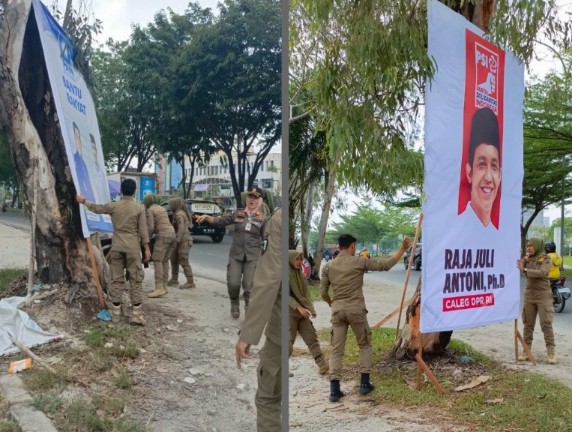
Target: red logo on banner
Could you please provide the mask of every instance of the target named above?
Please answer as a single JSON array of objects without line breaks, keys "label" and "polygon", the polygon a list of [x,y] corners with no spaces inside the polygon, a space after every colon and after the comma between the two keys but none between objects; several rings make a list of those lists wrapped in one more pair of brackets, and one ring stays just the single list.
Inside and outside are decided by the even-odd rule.
[{"label": "red logo on banner", "polygon": [[497,83],[499,82],[498,76],[499,70],[499,55],[491,51],[479,43],[475,43],[475,70],[476,80],[475,99],[474,106],[478,108],[487,107],[494,111],[498,116],[498,104],[499,104]]},{"label": "red logo on banner", "polygon": [[[460,175],[458,214],[464,213],[471,198],[471,184],[467,176],[468,166],[472,172],[474,168],[469,162],[470,144],[472,137],[478,135],[487,137],[496,136],[495,143],[487,142],[498,149],[498,178],[481,188],[484,195],[488,194],[493,203],[490,212],[490,222],[497,230],[499,226],[500,200],[501,196],[500,173],[502,163],[503,110],[505,52],[481,37],[466,29],[466,68],[463,122],[463,148]],[[489,109],[493,112],[489,116],[494,118],[494,132],[486,130],[490,125],[482,126],[487,123],[487,119],[476,122],[481,129],[472,130],[473,117],[479,110],[484,111]]]},{"label": "red logo on banner", "polygon": [[310,276],[311,272],[311,266],[308,261],[304,258],[302,265],[302,270],[307,280]]}]

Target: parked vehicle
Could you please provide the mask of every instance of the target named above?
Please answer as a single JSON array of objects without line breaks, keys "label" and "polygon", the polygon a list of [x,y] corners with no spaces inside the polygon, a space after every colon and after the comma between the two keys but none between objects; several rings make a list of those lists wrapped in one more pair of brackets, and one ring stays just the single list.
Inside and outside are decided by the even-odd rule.
[{"label": "parked vehicle", "polygon": [[[193,223],[189,230],[192,236],[210,236],[214,243],[220,243],[223,239],[226,232],[226,226],[212,225],[205,221],[200,224],[196,223],[196,217],[205,214],[215,217],[218,217],[222,215],[222,211],[215,201],[203,199],[187,199],[185,201],[187,206],[193,217]],[[169,218],[171,219],[172,215],[167,202],[160,204],[166,208],[169,214]]]},{"label": "parked vehicle", "polygon": [[[420,271],[422,266],[422,244],[418,243],[416,246],[414,258],[413,259],[412,268],[417,271]],[[411,247],[403,254],[404,266],[407,271],[410,258],[412,247]]]},{"label": "parked vehicle", "polygon": [[571,292],[569,288],[564,286],[566,279],[564,276],[559,279],[551,282],[551,286],[553,294],[554,302],[554,309],[556,313],[561,313],[564,309],[566,301],[570,298]]}]

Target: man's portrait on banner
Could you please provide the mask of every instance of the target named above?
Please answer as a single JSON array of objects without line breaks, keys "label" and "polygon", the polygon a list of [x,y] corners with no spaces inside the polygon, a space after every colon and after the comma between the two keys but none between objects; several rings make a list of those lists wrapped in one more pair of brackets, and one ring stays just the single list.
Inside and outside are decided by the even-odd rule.
[{"label": "man's portrait on banner", "polygon": [[501,171],[501,158],[498,117],[488,106],[475,111],[471,120],[468,148],[468,158],[461,171],[463,173],[465,182],[461,181],[461,188],[468,186],[470,190],[469,198],[462,216],[467,222],[467,228],[475,224],[477,220],[486,228],[498,228],[498,212],[493,214],[494,205],[498,207],[500,199]]}]

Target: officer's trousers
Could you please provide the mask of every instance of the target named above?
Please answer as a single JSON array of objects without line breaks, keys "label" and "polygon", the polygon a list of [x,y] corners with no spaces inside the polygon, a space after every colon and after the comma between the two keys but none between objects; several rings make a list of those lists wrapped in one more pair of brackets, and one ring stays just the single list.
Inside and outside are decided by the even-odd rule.
[{"label": "officer's trousers", "polygon": [[122,296],[125,285],[125,271],[127,270],[129,277],[130,292],[131,304],[136,305],[141,304],[143,300],[141,292],[144,274],[142,266],[142,259],[140,251],[138,249],[136,253],[129,253],[112,251],[110,257],[110,265],[111,279],[110,296],[112,303],[119,304],[122,302]]},{"label": "officer's trousers", "polygon": [[260,362],[258,368],[258,386],[255,398],[255,402],[257,409],[257,432],[281,432],[281,346],[267,339],[260,353]]},{"label": "officer's trousers", "polygon": [[230,256],[227,268],[227,281],[228,293],[231,300],[238,300],[240,295],[240,287],[242,286],[245,298],[249,298],[253,282],[257,260],[248,261],[245,256],[242,260],[238,260]]},{"label": "officer's trousers", "polygon": [[541,329],[543,333],[546,347],[551,348],[555,347],[555,342],[552,324],[555,316],[552,293],[551,291],[547,291],[544,295],[540,296],[536,295],[534,299],[525,294],[524,306],[522,316],[524,326],[523,331],[523,337],[528,346],[532,346],[533,336],[537,314],[539,318]]},{"label": "officer's trousers", "polygon": [[173,250],[171,256],[172,279],[178,280],[178,270],[179,264],[183,269],[183,271],[188,282],[193,282],[194,278],[191,265],[190,266],[189,258],[190,250],[193,244],[192,238],[187,238],[178,243],[175,240]]},{"label": "officer's trousers", "polygon": [[364,310],[342,310],[333,312],[331,321],[332,325],[332,340],[331,338],[332,351],[329,362],[329,368],[330,372],[329,377],[330,380],[340,380],[342,371],[343,361],[348,327],[351,327],[355,335],[357,344],[359,348],[360,373],[370,373],[372,369],[372,357],[371,330],[367,321],[367,312]]},{"label": "officer's trousers", "polygon": [[292,356],[293,346],[298,332],[308,347],[311,354],[314,359],[319,358],[322,354],[316,331],[310,319],[302,317],[302,315],[296,310],[289,308],[289,356]]},{"label": "officer's trousers", "polygon": [[162,236],[156,236],[155,243],[153,250],[152,258],[154,266],[155,285],[155,289],[164,289],[167,284],[169,273],[169,258],[171,257],[173,249],[175,245],[175,237],[173,236],[168,237]]}]

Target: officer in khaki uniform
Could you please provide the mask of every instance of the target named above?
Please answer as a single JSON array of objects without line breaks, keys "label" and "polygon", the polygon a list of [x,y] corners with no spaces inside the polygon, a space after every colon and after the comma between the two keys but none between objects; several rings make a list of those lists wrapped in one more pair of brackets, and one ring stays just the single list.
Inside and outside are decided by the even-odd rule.
[{"label": "officer in khaki uniform", "polygon": [[262,191],[255,187],[247,191],[246,208],[237,210],[231,214],[215,218],[209,215],[202,215],[197,218],[197,222],[201,223],[205,220],[210,223],[224,225],[234,224],[233,240],[230,250],[227,271],[227,283],[231,306],[231,316],[238,319],[240,315],[239,303],[240,289],[242,283],[245,311],[248,309],[254,274],[262,242],[262,235],[265,218],[260,209]]},{"label": "officer in khaki uniform", "polygon": [[319,368],[319,374],[325,374],[328,370],[328,364],[324,357],[318,340],[317,333],[310,318],[315,318],[317,315],[311,298],[308,289],[306,278],[301,268],[303,261],[303,253],[295,250],[289,250],[289,257],[289,357],[292,355],[294,343],[298,332],[306,344],[311,354]]},{"label": "officer in khaki uniform", "polygon": [[[552,325],[555,315],[553,301],[553,296],[548,275],[552,265],[551,259],[545,253],[543,240],[539,238],[530,238],[527,242],[527,256],[521,260],[517,260],[517,266],[526,277],[526,287],[524,295],[524,306],[522,316],[524,326],[523,333],[524,340],[530,348],[532,344],[534,329],[537,316],[539,317],[541,329],[543,333],[548,356],[548,364],[557,364],[555,349],[555,339]],[[518,356],[518,361],[527,361],[529,357],[525,354]]]},{"label": "officer in khaki uniform", "polygon": [[179,263],[180,264],[187,280],[185,284],[179,286],[180,289],[190,289],[196,287],[192,270],[189,260],[189,256],[190,250],[193,244],[192,237],[188,228],[192,223],[192,216],[189,211],[184,200],[180,197],[169,199],[169,206],[173,214],[173,224],[175,231],[175,246],[171,258],[172,262],[177,262],[177,272]]},{"label": "officer in khaki uniform", "polygon": [[129,271],[130,279],[130,295],[133,306],[133,312],[130,322],[132,324],[145,325],[145,320],[142,309],[142,283],[144,274],[141,261],[141,253],[140,244],[144,247],[144,259],[146,263],[151,258],[148,231],[144,207],[136,202],[133,197],[136,189],[136,182],[132,179],[124,179],[121,184],[121,191],[122,197],[120,201],[101,205],[88,202],[82,195],[76,195],[76,201],[85,205],[90,211],[100,214],[109,214],[113,223],[114,233],[111,251],[111,258],[110,269],[112,278],[110,293],[111,305],[109,305],[112,316],[112,321],[116,322],[120,320],[122,295],[125,284],[125,271]]},{"label": "officer in khaki uniform", "polygon": [[150,194],[143,199],[146,210],[146,217],[149,237],[155,236],[152,258],[154,266],[155,286],[155,290],[148,295],[149,299],[163,296],[167,294],[167,284],[169,272],[169,259],[172,253],[175,243],[175,231],[169,220],[167,210],[159,205],[156,195]]},{"label": "officer in khaki uniform", "polygon": [[258,386],[255,398],[257,409],[257,432],[280,432],[281,428],[281,257],[281,209],[277,209],[271,216],[265,227],[262,251],[256,270],[252,292],[251,306],[246,316],[235,348],[237,364],[240,369],[242,358],[251,358],[250,346],[259,343],[263,330],[266,325],[266,341],[260,353],[260,361],[258,369]]},{"label": "officer in khaki uniform", "polygon": [[[331,341],[332,351],[329,364],[330,392],[330,401],[336,402],[345,395],[340,388],[340,382],[347,332],[349,325],[354,332],[359,350],[359,356],[361,379],[359,390],[361,394],[366,394],[373,390],[374,386],[369,380],[372,364],[371,330],[367,321],[367,311],[363,291],[363,276],[366,271],[388,271],[398,262],[412,242],[408,237],[404,238],[400,249],[388,260],[371,259],[355,256],[356,250],[356,238],[348,234],[343,234],[338,240],[340,252],[336,259],[329,262],[323,272],[320,286],[322,298],[330,305],[332,312],[332,337]],[[333,300],[329,294],[330,286],[333,292]]]}]

